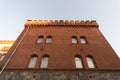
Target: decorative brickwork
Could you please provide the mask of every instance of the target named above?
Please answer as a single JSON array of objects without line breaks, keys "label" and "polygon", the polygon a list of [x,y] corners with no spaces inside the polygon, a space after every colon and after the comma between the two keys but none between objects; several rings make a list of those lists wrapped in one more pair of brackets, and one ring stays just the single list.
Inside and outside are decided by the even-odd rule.
[{"label": "decorative brickwork", "polygon": [[16,41],[13,40],[0,40],[0,44],[12,44]]},{"label": "decorative brickwork", "polygon": [[71,20],[70,21],[68,20],[63,21],[65,20],[59,20],[61,21],[55,20],[54,21],[52,20],[47,21],[49,20],[29,20],[25,23],[25,27],[34,27],[45,26],[49,26],[50,28],[50,26],[54,27],[58,26],[67,27],[71,26],[72,27],[98,27],[98,23],[97,25],[96,21],[92,20],[94,21],[83,21],[75,20],[77,21]]},{"label": "decorative brickwork", "polygon": [[1,56],[7,53],[13,44],[14,42],[14,40],[0,40],[0,58],[1,60]]}]

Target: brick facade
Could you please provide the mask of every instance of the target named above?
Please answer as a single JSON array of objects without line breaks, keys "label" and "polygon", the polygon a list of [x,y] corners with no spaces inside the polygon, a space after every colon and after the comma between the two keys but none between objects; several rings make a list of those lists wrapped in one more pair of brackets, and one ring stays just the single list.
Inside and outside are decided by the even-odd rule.
[{"label": "brick facade", "polygon": [[[115,73],[117,71],[120,71],[120,61],[118,57],[112,48],[106,40],[98,28],[98,23],[97,25],[96,21],[85,21],[87,22],[81,21],[75,21],[75,23],[72,19],[70,22],[68,20],[64,21],[63,20],[57,21],[58,20],[52,21],[53,20],[47,21],[48,20],[43,21],[39,20],[40,21],[34,20],[35,21],[29,20],[25,23],[25,27],[24,29],[16,41],[13,46],[8,53],[4,60],[1,62],[0,63],[1,69],[11,54],[13,54],[12,58],[11,59],[7,65],[5,69],[6,70],[24,70],[28,69],[29,71],[28,65],[30,61],[31,57],[31,55],[35,55],[34,54],[38,56],[36,64],[33,70],[33,71],[37,69],[42,70],[40,67],[42,60],[42,59],[44,55],[48,55],[49,57],[47,71],[52,70],[59,70],[63,69],[71,71],[71,70],[75,70],[73,74],[77,71],[82,70],[83,72],[86,70],[96,71],[95,75],[102,75],[102,73],[97,73],[97,71],[102,70],[108,70],[107,74],[109,75],[109,71],[115,71],[113,74],[114,75],[115,74],[120,75],[119,72]],[[75,57],[76,55],[81,56],[83,67],[82,69],[78,69],[76,70],[75,61]],[[91,56],[95,65],[95,68],[93,69],[89,68],[86,59],[87,56]],[[87,42],[87,44],[82,44],[80,40],[80,36],[81,37],[83,36],[86,38]],[[48,44],[46,44],[46,41],[48,36],[51,36],[52,38],[52,43]],[[73,36],[77,38],[77,44],[73,44],[71,41]],[[43,42],[41,43],[37,43],[39,36],[43,36]],[[63,76],[69,74],[62,72],[64,73]],[[48,74],[53,76],[52,74],[46,73]],[[68,80],[68,79],[62,79],[63,80]],[[74,80],[78,80],[78,79],[73,78],[75,79]],[[56,80],[60,80],[58,79],[53,79]],[[111,72],[110,73],[110,75],[112,75]],[[88,80],[90,79],[86,79],[84,80]],[[6,74],[5,72],[2,73]],[[106,74],[105,72],[103,75]],[[69,79],[70,80],[73,80],[73,79]],[[70,76],[72,74],[71,72]],[[83,73],[80,74],[83,75]],[[89,74],[84,74],[87,75]],[[40,79],[43,80],[45,79]],[[110,79],[113,80],[115,79]]]}]

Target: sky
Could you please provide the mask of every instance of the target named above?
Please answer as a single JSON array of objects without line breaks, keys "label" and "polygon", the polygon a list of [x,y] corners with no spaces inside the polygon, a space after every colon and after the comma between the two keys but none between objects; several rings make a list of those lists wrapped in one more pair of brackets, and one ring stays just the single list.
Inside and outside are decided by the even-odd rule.
[{"label": "sky", "polygon": [[119,57],[120,57],[120,42],[119,44],[120,38],[120,0],[0,0],[0,40],[16,40],[17,38],[24,28],[24,23],[25,25],[26,20],[30,19],[33,20],[86,20],[96,20],[99,25],[99,28],[112,47]]}]

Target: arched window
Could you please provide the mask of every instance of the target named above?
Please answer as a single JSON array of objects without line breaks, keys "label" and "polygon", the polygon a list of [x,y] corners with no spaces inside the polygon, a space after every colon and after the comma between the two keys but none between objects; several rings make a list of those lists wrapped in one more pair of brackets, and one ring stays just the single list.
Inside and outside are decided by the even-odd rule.
[{"label": "arched window", "polygon": [[76,56],[75,59],[76,68],[83,68],[83,66],[82,62],[81,57]]},{"label": "arched window", "polygon": [[87,44],[87,41],[85,37],[83,35],[82,37],[81,35],[80,40],[82,44]]},{"label": "arched window", "polygon": [[48,61],[49,57],[47,56],[43,56],[41,63],[41,68],[48,68]]},{"label": "arched window", "polygon": [[38,41],[37,39],[37,43],[42,43],[43,41],[43,36],[39,36]]},{"label": "arched window", "polygon": [[78,43],[77,38],[78,37],[73,36],[72,38],[72,42],[73,44],[77,44]]},{"label": "arched window", "polygon": [[32,55],[29,63],[28,68],[35,68],[35,67],[37,60],[38,56],[36,55]]},{"label": "arched window", "polygon": [[86,58],[87,62],[89,68],[95,68],[95,65],[93,60],[92,57],[87,56]]},{"label": "arched window", "polygon": [[0,57],[0,61],[2,61],[4,59],[5,55],[6,54],[2,54]]},{"label": "arched window", "polygon": [[48,36],[46,40],[47,45],[48,43],[52,43],[52,37],[50,36]]}]

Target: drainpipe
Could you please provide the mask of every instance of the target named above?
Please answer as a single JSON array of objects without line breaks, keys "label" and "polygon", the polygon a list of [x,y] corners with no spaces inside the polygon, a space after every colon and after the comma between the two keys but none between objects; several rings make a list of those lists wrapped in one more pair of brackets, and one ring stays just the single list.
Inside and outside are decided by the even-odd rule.
[{"label": "drainpipe", "polygon": [[23,40],[29,29],[29,25],[28,27],[22,38],[20,40],[18,44],[13,51],[9,57],[7,61],[0,72],[0,76],[4,70],[13,56],[19,46]]}]

